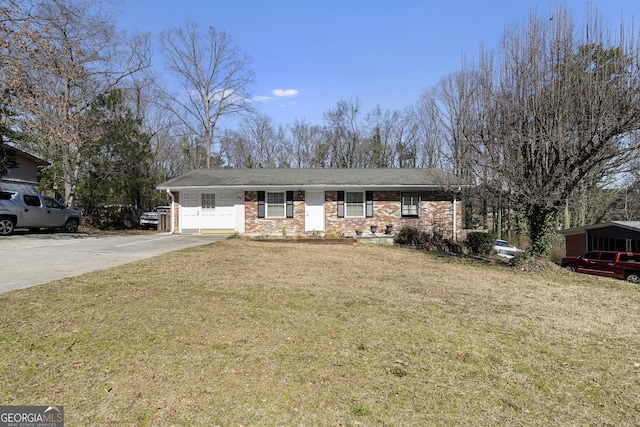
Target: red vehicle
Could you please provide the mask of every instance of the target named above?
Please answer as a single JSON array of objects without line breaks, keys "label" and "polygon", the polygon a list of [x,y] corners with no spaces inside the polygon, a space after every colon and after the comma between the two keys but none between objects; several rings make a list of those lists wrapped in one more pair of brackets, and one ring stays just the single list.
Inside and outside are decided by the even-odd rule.
[{"label": "red vehicle", "polygon": [[591,251],[581,256],[575,257],[566,257],[562,259],[561,266],[567,270],[581,273],[598,275],[626,280],[633,283],[640,284],[640,253],[623,252],[615,251]]}]

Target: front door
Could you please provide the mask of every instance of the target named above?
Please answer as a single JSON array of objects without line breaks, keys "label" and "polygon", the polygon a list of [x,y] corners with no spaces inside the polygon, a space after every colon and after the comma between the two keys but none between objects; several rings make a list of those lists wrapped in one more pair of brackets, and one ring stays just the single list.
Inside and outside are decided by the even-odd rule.
[{"label": "front door", "polygon": [[305,192],[305,232],[325,232],[325,223],[324,218],[325,214],[324,209],[324,203],[325,195],[323,191],[318,192]]}]

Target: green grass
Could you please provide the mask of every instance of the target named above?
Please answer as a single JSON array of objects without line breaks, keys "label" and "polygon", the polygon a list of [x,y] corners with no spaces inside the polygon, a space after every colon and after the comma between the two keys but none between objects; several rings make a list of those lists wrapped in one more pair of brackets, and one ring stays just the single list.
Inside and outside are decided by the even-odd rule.
[{"label": "green grass", "polygon": [[620,281],[566,273],[559,269],[535,273],[518,271],[504,265],[372,245],[310,245],[258,242],[234,239],[0,296],[0,405],[64,405],[68,425],[201,425],[205,426],[378,425],[640,425],[640,288]]}]

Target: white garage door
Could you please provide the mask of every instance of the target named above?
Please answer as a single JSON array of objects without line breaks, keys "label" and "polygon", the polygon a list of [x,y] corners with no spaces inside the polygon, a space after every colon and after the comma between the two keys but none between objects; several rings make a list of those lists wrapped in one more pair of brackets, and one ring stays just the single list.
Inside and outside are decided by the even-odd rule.
[{"label": "white garage door", "polygon": [[235,208],[236,192],[226,192],[222,191],[212,192],[205,192],[186,192],[182,195],[181,202],[182,207],[181,224],[181,232],[200,232],[204,230],[236,230]]},{"label": "white garage door", "polygon": [[235,229],[235,212],[234,205],[236,197],[235,192],[218,192],[217,196],[215,212],[214,228],[221,229]]},{"label": "white garage door", "polygon": [[184,232],[201,231],[200,216],[200,193],[185,193],[182,194],[180,199],[181,209],[180,231]]}]

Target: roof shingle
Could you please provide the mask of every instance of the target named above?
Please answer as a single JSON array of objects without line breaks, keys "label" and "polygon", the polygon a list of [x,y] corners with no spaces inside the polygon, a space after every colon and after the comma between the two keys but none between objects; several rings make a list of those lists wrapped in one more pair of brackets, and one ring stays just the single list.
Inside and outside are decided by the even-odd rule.
[{"label": "roof shingle", "polygon": [[417,169],[397,168],[377,169],[373,168],[349,169],[310,168],[288,169],[203,169],[195,170],[160,184],[157,188],[161,190],[167,189],[172,190],[201,187],[227,187],[276,188],[280,187],[313,188],[347,188],[351,187],[384,188],[399,188],[432,189],[454,187],[468,187],[460,179],[451,174],[438,169]]}]

